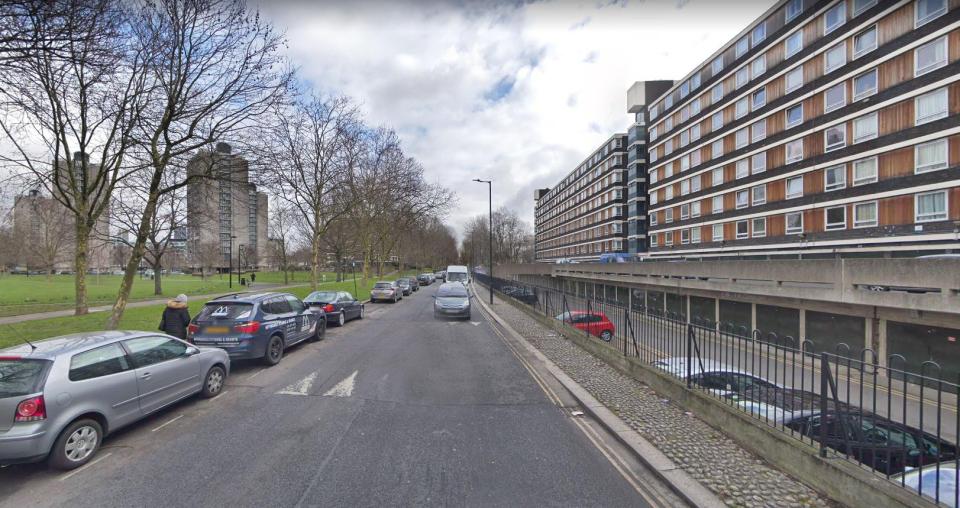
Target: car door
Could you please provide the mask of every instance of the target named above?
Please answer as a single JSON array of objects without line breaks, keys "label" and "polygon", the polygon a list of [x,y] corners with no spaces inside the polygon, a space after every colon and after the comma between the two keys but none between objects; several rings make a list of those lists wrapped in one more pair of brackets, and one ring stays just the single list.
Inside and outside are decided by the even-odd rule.
[{"label": "car door", "polygon": [[[135,369],[126,351],[120,344],[115,342],[76,354],[70,358],[68,399],[81,403],[87,400],[94,401],[105,411],[110,427],[119,427],[137,420],[141,415]],[[63,396],[58,392],[57,397]]]},{"label": "car door", "polygon": [[296,337],[295,342],[299,342],[307,339],[311,336],[315,329],[316,318],[312,312],[308,312],[306,307],[301,300],[293,296],[285,296],[287,304],[296,323]]},{"label": "car door", "polygon": [[347,317],[351,319],[359,317],[360,311],[360,303],[350,294],[345,292],[341,294],[342,304],[345,310]]},{"label": "car door", "polygon": [[270,328],[281,331],[287,344],[295,343],[299,341],[299,325],[297,317],[292,311],[289,304],[284,296],[276,296],[264,302],[263,308],[270,323]]},{"label": "car door", "polygon": [[122,341],[135,366],[141,413],[146,414],[153,412],[188,395],[198,392],[202,384],[198,360],[194,355],[189,354],[190,346],[185,342],[165,336],[145,336]]}]

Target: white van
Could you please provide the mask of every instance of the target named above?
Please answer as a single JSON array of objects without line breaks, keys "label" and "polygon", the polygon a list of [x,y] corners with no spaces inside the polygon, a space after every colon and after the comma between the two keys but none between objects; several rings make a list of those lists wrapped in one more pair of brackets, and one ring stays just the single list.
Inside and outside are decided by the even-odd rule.
[{"label": "white van", "polygon": [[465,284],[469,284],[470,280],[469,272],[466,266],[462,265],[448,265],[446,273],[446,282],[450,282],[459,281]]}]

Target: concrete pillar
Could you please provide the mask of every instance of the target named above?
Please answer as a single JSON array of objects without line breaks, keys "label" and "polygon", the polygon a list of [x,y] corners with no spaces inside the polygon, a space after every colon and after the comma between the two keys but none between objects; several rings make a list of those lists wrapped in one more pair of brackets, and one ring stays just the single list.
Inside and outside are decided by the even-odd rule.
[{"label": "concrete pillar", "polygon": [[692,322],[691,315],[691,298],[689,294],[685,296],[685,308],[686,320],[687,324]]},{"label": "concrete pillar", "polygon": [[802,343],[802,341],[806,339],[806,309],[803,307],[799,307],[799,339],[798,343]]},{"label": "concrete pillar", "polygon": [[887,328],[887,319],[878,319],[877,323],[879,342],[877,353],[879,357],[879,364],[884,367],[888,367],[887,359],[888,355]]},{"label": "concrete pillar", "polygon": [[[865,328],[863,347],[864,349],[868,348],[872,348],[872,340],[874,324],[874,320],[870,318],[865,318]],[[869,360],[868,358],[865,360]]]},{"label": "concrete pillar", "polygon": [[751,333],[752,335],[752,331],[757,329],[757,312],[756,303],[751,303]]},{"label": "concrete pillar", "polygon": [[720,318],[720,298],[715,298],[715,320],[714,318],[716,329],[719,330],[721,321]]}]

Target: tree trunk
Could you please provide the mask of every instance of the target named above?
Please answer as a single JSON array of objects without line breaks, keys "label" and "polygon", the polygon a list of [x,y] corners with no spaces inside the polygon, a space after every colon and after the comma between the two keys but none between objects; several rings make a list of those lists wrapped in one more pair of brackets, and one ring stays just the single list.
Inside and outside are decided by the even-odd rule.
[{"label": "tree trunk", "polygon": [[161,274],[162,269],[162,265],[159,261],[154,265],[152,265],[154,272],[154,295],[162,295]]},{"label": "tree trunk", "polygon": [[314,232],[311,243],[311,255],[312,259],[311,274],[311,288],[315,291],[318,287],[320,252],[320,236]]},{"label": "tree trunk", "polygon": [[89,262],[88,255],[89,239],[90,229],[83,220],[78,219],[76,223],[75,234],[75,256],[74,260],[75,280],[75,315],[86,315],[89,311],[87,301],[87,287],[86,276]]},{"label": "tree trunk", "polygon": [[151,229],[151,224],[156,210],[158,197],[152,194],[146,203],[137,234],[137,236],[128,261],[119,291],[106,325],[107,330],[114,330],[118,328],[127,304],[134,280],[134,276],[140,263],[144,256],[146,240]]}]

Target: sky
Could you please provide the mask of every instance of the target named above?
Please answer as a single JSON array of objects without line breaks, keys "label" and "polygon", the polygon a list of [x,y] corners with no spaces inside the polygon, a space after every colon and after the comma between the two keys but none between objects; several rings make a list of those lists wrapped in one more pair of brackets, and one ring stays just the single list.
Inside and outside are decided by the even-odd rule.
[{"label": "sky", "polygon": [[423,163],[428,178],[456,191],[459,200],[446,221],[458,231],[469,218],[487,212],[487,186],[472,182],[473,178],[493,179],[493,208],[510,207],[532,226],[535,189],[553,186],[613,134],[625,131],[632,120],[626,111],[626,91],[635,80],[681,79],[774,4],[774,0],[621,0],[604,1],[346,0],[303,1],[264,0],[259,6],[265,16],[288,35],[290,57],[306,81],[319,92],[350,95],[360,103],[369,124],[390,126],[399,133],[406,151]]}]

